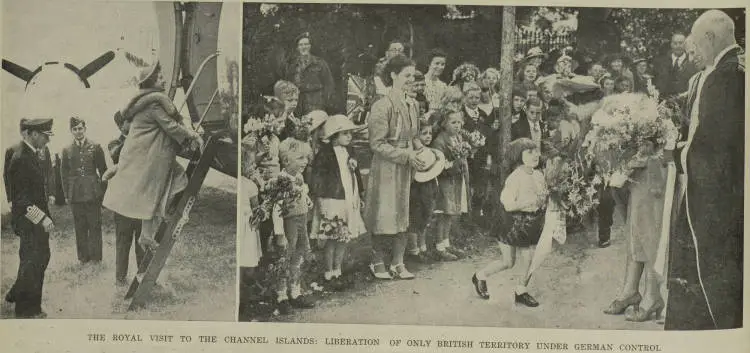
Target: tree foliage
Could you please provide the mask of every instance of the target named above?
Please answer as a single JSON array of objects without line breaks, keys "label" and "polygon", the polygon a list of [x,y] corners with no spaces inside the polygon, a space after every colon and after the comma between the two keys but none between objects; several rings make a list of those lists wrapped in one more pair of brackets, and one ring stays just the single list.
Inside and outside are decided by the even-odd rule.
[{"label": "tree foliage", "polygon": [[448,53],[449,60],[443,79],[449,79],[452,69],[465,61],[470,61],[481,67],[493,66],[499,61],[501,7],[470,6],[412,5],[322,4],[278,4],[271,7],[255,3],[246,3],[244,7],[243,68],[243,96],[253,101],[262,94],[270,94],[273,83],[281,77],[283,66],[287,63],[294,51],[294,39],[301,33],[309,31],[313,46],[312,53],[324,59],[329,65],[337,83],[337,94],[344,97],[346,74],[352,72],[370,73],[378,58],[382,57],[390,40],[399,39],[407,45],[407,52],[417,61],[419,70],[426,70],[425,56],[434,48],[440,48]]}]

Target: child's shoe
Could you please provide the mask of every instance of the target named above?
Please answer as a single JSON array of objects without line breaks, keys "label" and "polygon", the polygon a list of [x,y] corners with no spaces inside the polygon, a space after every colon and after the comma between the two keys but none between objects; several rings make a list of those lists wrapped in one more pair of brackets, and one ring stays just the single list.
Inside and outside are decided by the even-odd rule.
[{"label": "child's shoe", "polygon": [[404,264],[400,264],[395,266],[390,266],[390,271],[395,279],[397,279],[410,280],[415,278],[414,274],[410,273],[406,268]]}]

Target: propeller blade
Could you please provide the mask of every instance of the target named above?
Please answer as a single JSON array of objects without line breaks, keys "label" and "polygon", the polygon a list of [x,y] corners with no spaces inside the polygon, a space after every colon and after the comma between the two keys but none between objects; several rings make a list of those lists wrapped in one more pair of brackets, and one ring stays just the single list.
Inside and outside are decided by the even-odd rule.
[{"label": "propeller blade", "polygon": [[28,83],[34,75],[34,72],[23,67],[8,60],[2,59],[2,69],[15,76]]},{"label": "propeller blade", "polygon": [[87,79],[97,72],[115,58],[115,53],[112,51],[108,51],[97,58],[85,66],[80,70],[80,75],[83,79]]}]

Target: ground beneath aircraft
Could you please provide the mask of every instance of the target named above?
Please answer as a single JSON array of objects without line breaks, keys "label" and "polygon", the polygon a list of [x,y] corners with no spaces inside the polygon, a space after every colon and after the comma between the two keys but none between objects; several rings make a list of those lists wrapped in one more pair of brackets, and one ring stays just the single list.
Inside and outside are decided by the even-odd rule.
[{"label": "ground beneath aircraft", "polygon": [[[50,238],[51,258],[45,280],[42,306],[49,318],[126,319],[228,321],[235,321],[236,255],[236,180],[211,170],[179,240],[176,244],[158,281],[158,284],[145,308],[131,312],[127,311],[128,302],[123,299],[127,288],[115,286],[115,237],[112,213],[104,208],[102,216],[103,226],[103,261],[99,264],[80,264],[77,259],[72,215],[68,206],[51,206],[51,212],[58,228]],[[18,239],[9,229],[3,229],[1,240],[2,258],[0,290],[5,294],[15,279],[18,266]],[[13,318],[13,305],[3,301],[0,307],[0,318]],[[134,252],[131,251],[129,274],[134,275],[136,267]]]}]

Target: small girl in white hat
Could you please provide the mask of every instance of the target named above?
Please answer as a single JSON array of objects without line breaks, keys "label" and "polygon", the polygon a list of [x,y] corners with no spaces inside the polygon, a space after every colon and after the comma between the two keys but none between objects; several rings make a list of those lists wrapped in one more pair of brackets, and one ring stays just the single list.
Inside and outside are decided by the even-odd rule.
[{"label": "small girl in white hat", "polygon": [[314,212],[311,238],[324,241],[325,270],[324,279],[331,284],[342,275],[342,266],[348,242],[367,232],[361,214],[364,189],[359,168],[351,150],[352,132],[358,129],[345,115],[334,115],[327,120],[323,127],[323,136],[324,142],[312,162],[311,169],[310,193],[314,201]]}]

